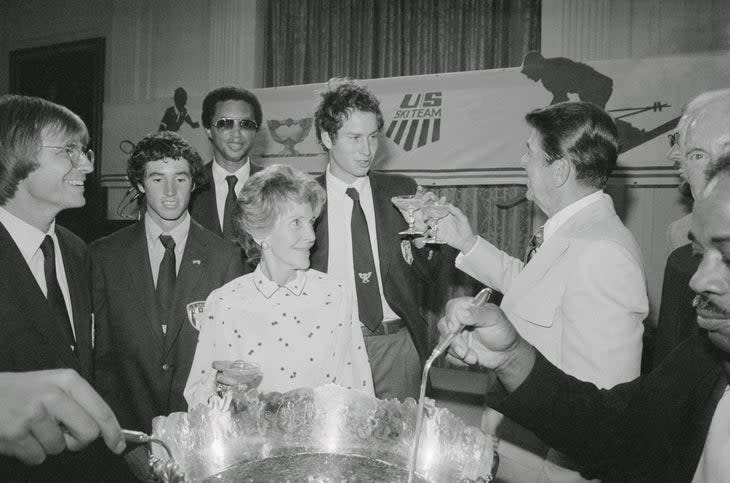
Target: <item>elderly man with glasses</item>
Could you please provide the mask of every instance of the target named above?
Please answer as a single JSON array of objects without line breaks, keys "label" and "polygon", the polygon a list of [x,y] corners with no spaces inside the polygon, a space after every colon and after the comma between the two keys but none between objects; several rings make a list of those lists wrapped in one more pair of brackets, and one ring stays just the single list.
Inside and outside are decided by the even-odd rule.
[{"label": "elderly man with glasses", "polygon": [[[251,92],[245,89],[236,87],[220,87],[208,93],[204,99],[202,109],[202,122],[213,149],[213,160],[204,167],[202,186],[194,194],[190,204],[190,212],[194,220],[211,231],[229,240],[235,240],[233,229],[232,214],[237,198],[249,176],[262,169],[252,163],[249,156],[257,133],[262,124],[262,109],[258,98]],[[253,266],[246,262],[246,272],[253,271]]]}]

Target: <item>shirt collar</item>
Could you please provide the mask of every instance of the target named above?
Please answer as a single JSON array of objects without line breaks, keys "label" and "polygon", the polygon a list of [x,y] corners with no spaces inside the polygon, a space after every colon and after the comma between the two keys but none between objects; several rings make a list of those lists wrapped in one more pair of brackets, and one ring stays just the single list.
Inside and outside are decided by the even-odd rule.
[{"label": "shirt collar", "polygon": [[370,180],[369,176],[358,177],[352,184],[346,184],[334,175],[332,173],[329,163],[326,172],[326,183],[329,191],[339,196],[346,196],[345,193],[346,189],[353,186],[361,195],[370,185]]},{"label": "shirt collar", "polygon": [[259,263],[253,273],[253,280],[256,288],[264,297],[269,298],[275,294],[279,289],[284,288],[294,295],[299,297],[302,293],[306,284],[307,278],[305,270],[296,270],[296,277],[282,286],[271,280],[264,274]]},{"label": "shirt collar", "polygon": [[543,241],[547,241],[561,226],[577,213],[589,205],[605,197],[609,197],[601,189],[572,203],[559,211],[547,220],[544,226],[544,232]]},{"label": "shirt collar", "polygon": [[247,155],[246,161],[241,168],[232,173],[229,172],[223,168],[213,158],[212,165],[212,174],[214,182],[217,185],[226,184],[225,177],[232,175],[236,176],[239,181],[242,179],[247,179],[250,174],[250,157]]},{"label": "shirt collar", "polygon": [[8,232],[18,247],[24,259],[29,262],[39,248],[46,235],[51,235],[55,240],[55,220],[51,222],[48,232],[45,233],[28,223],[14,215],[2,207],[0,207],[0,221]]},{"label": "shirt collar", "polygon": [[182,246],[184,241],[186,241],[188,236],[191,222],[189,212],[185,211],[183,220],[169,232],[165,232],[146,212],[144,220],[146,235],[149,246],[153,246],[161,234],[164,234],[172,236],[175,242],[176,247]]}]

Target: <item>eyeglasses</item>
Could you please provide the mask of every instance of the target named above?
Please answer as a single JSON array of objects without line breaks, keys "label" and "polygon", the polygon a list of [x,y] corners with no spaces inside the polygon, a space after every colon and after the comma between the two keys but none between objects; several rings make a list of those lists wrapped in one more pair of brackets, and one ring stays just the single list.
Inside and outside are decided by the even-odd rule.
[{"label": "eyeglasses", "polygon": [[668,137],[670,148],[670,149],[674,147],[678,144],[679,140],[679,133],[680,132],[676,131],[668,135]]},{"label": "eyeglasses", "polygon": [[240,128],[244,130],[254,131],[258,129],[258,124],[253,120],[247,119],[220,118],[222,119],[217,120],[214,125],[217,129],[227,131],[232,130],[237,123]]},{"label": "eyeglasses", "polygon": [[65,151],[71,162],[74,168],[78,168],[81,163],[81,157],[83,154],[92,165],[94,162],[94,154],[92,150],[75,144],[72,145],[62,146],[42,145],[41,147],[48,148],[60,149]]}]

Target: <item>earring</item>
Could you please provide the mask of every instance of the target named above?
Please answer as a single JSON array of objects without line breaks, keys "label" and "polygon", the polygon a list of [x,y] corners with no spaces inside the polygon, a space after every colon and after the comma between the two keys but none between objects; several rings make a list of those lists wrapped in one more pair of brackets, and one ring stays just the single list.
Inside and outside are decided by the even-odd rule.
[{"label": "earring", "polygon": [[264,250],[268,249],[269,246],[267,242],[265,241],[261,241],[260,245],[262,250]]}]

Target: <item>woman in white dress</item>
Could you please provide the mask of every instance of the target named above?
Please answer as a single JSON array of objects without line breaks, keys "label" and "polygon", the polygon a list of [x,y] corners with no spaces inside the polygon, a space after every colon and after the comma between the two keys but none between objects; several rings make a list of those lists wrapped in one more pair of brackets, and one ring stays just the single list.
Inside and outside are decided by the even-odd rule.
[{"label": "woman in white dress", "polygon": [[205,402],[215,393],[216,370],[211,365],[216,360],[241,360],[259,365],[264,375],[258,392],[283,392],[302,387],[314,387],[328,383],[373,394],[372,376],[359,323],[352,320],[353,298],[343,285],[326,274],[309,268],[310,249],[315,241],[313,225],[325,202],[326,192],[311,176],[287,166],[274,165],[254,174],[246,183],[239,198],[234,220],[246,253],[260,255],[260,262],[254,272],[238,278],[211,293],[206,302],[196,351],[184,394],[190,408]]}]

